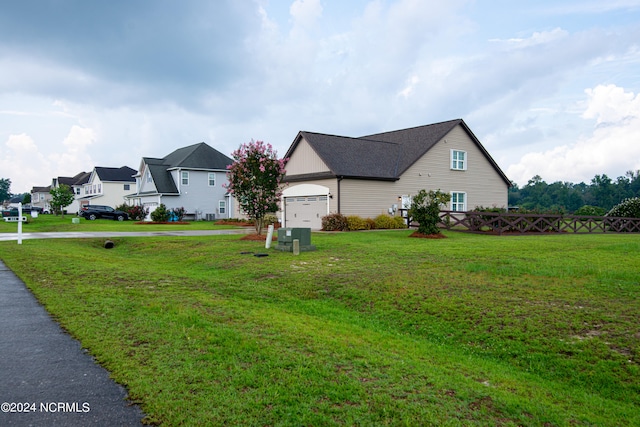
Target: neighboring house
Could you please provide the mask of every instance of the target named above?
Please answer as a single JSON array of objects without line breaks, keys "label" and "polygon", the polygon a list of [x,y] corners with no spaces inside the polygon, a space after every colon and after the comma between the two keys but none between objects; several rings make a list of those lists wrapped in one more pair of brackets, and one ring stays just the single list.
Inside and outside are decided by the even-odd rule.
[{"label": "neighboring house", "polygon": [[[83,171],[79,173],[73,177],[57,177],[52,179],[52,185],[48,188],[58,188],[61,184],[67,185],[71,189],[74,194],[75,198],[73,202],[68,206],[64,208],[65,211],[71,213],[75,213],[79,210],[80,204],[79,200],[80,194],[80,189],[87,181],[90,175],[89,173]],[[48,198],[49,204],[52,197],[50,194]]]},{"label": "neighboring house", "polygon": [[507,208],[509,180],[462,119],[458,119],[429,125],[355,138],[308,132],[299,132],[286,154],[287,161],[281,216],[282,226],[321,229],[321,218],[329,213],[337,213],[373,218],[382,213],[400,214],[410,203],[411,198],[422,189],[447,191],[452,198],[446,209],[458,211],[470,210],[478,206]]},{"label": "neighboring house", "polygon": [[136,193],[128,196],[132,204],[144,206],[151,212],[161,204],[165,205],[167,209],[184,208],[188,219],[204,220],[223,219],[233,217],[232,198],[228,195],[224,186],[227,182],[226,174],[228,165],[233,163],[232,159],[203,142],[178,149],[163,158],[143,157],[136,178]]},{"label": "neighboring house", "polygon": [[80,207],[88,205],[106,205],[114,208],[127,202],[126,196],[132,192],[135,188],[136,179],[135,181],[136,170],[127,166],[123,166],[119,168],[111,167],[94,167],[87,180],[82,186],[81,193],[77,199]]},{"label": "neighboring house", "polygon": [[50,193],[51,185],[46,187],[33,187],[31,191],[31,205],[33,206],[42,208],[43,212],[50,213],[52,212],[50,204],[52,197]]}]

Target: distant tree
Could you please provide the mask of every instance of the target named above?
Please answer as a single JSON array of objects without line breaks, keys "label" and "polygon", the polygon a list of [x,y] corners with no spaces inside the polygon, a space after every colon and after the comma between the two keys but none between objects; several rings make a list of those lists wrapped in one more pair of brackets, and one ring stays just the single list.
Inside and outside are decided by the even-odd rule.
[{"label": "distant tree", "polygon": [[440,210],[442,206],[449,202],[451,198],[450,194],[444,192],[431,190],[428,192],[423,189],[413,196],[411,206],[408,212],[409,217],[419,223],[418,232],[424,234],[439,234],[440,230],[438,226],[440,219]]},{"label": "distant tree", "polygon": [[0,178],[0,202],[7,200],[10,198],[10,192],[11,180],[7,178]]},{"label": "distant tree", "polygon": [[25,204],[30,204],[32,199],[31,198],[31,194],[29,193],[25,193],[23,197],[23,199],[22,203]]},{"label": "distant tree", "polygon": [[60,213],[63,218],[64,216],[64,209],[68,206],[73,202],[75,197],[73,192],[69,186],[64,184],[62,184],[56,188],[52,188],[50,191],[52,198],[50,204],[52,208],[55,213]]},{"label": "distant tree", "polygon": [[264,218],[267,214],[278,211],[278,203],[282,194],[281,185],[285,172],[284,166],[286,159],[278,159],[276,152],[270,144],[266,144],[262,141],[252,141],[242,145],[232,153],[234,161],[228,168],[227,176],[229,183],[225,186],[231,195],[235,197],[242,212],[255,222],[256,234],[261,234],[264,224]]}]

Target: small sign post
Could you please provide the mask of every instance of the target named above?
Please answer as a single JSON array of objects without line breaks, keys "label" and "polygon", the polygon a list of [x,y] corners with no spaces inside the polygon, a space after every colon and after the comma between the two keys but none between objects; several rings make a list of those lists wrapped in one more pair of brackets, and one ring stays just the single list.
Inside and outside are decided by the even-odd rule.
[{"label": "small sign post", "polygon": [[18,244],[21,245],[22,243],[22,205],[21,201],[18,205]]}]

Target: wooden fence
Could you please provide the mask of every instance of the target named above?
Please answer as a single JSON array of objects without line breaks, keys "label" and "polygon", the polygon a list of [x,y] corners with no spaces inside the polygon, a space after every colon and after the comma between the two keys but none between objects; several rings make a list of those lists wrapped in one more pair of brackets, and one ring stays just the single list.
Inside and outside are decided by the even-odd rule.
[{"label": "wooden fence", "polygon": [[640,233],[640,218],[624,218],[614,217],[537,214],[503,213],[469,211],[465,212],[447,211],[440,211],[441,227],[451,230],[500,234],[551,233],[561,233],[565,232],[578,233]]}]

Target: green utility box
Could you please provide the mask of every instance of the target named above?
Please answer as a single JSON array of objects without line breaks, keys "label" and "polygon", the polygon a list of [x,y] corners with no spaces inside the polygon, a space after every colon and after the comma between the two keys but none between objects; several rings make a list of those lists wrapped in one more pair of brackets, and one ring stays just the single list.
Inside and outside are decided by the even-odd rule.
[{"label": "green utility box", "polygon": [[280,228],[278,231],[278,243],[276,249],[283,251],[293,252],[293,240],[299,240],[299,247],[300,251],[312,251],[316,249],[314,245],[311,244],[311,228]]}]

